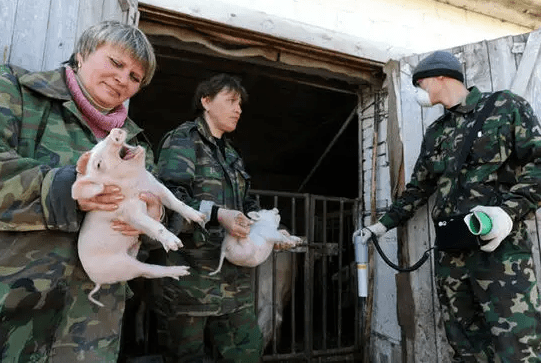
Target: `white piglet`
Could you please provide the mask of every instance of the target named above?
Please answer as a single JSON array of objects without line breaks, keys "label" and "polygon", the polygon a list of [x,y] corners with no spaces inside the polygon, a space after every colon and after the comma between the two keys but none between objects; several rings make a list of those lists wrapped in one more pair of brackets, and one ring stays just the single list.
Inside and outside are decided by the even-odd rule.
[{"label": "white piglet", "polygon": [[111,222],[116,219],[123,221],[154,239],[161,242],[165,250],[176,250],[183,246],[179,238],[168,230],[159,222],[150,217],[147,212],[146,203],[139,198],[141,191],[149,192],[157,196],[166,207],[177,212],[191,222],[204,223],[205,216],[179,200],[145,168],[145,149],[140,146],[131,146],[125,143],[127,133],[121,129],[113,129],[106,138],[101,141],[92,149],[85,165],[83,156],[79,159],[77,170],[81,173],[72,187],[72,197],[77,200],[94,197],[103,191],[105,185],[113,184],[119,186],[125,198],[119,203],[119,208],[113,212],[96,210],[86,213],[78,238],[78,253],[83,267],[90,278],[96,285],[87,298],[100,306],[104,305],[92,297],[97,292],[101,285],[125,281],[138,277],[154,278],[171,277],[176,279],[189,274],[188,266],[163,266],[143,263],[136,259],[140,243],[138,237],[124,235],[112,229]]},{"label": "white piglet", "polygon": [[225,258],[230,262],[238,266],[251,267],[255,267],[262,263],[270,256],[275,244],[287,249],[295,247],[302,239],[298,237],[289,235],[285,230],[278,230],[280,219],[279,211],[276,207],[271,210],[262,210],[255,212],[249,212],[248,216],[255,222],[251,225],[249,234],[247,238],[237,238],[230,235],[226,234],[222,243],[220,260],[218,268],[209,275],[217,274],[221,269]]}]

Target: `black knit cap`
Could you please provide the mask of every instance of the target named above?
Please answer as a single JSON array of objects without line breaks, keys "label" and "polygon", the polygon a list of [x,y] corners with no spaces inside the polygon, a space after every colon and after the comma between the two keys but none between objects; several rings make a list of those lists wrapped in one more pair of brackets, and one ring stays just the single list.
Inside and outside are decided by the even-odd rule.
[{"label": "black knit cap", "polygon": [[464,81],[464,77],[461,64],[457,58],[451,53],[443,51],[436,51],[419,62],[413,71],[412,82],[415,87],[418,80],[424,78],[440,76],[445,76],[453,78],[463,83]]}]

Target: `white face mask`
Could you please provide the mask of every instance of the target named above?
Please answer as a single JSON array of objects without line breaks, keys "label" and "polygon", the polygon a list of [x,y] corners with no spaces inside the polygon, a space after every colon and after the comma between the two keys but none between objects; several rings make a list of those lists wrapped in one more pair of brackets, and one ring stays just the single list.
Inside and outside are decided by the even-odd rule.
[{"label": "white face mask", "polygon": [[422,107],[429,107],[433,106],[432,102],[431,102],[429,93],[421,88],[416,86],[415,90],[416,94],[415,94],[418,104]]}]

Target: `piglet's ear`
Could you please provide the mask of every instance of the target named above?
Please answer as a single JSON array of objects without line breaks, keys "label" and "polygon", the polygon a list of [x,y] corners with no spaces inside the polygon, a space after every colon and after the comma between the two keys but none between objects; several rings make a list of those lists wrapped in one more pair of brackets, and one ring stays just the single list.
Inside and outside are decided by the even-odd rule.
[{"label": "piglet's ear", "polygon": [[252,211],[248,213],[248,217],[253,220],[256,221],[260,219],[260,215],[259,213],[255,211]]},{"label": "piglet's ear", "polygon": [[94,182],[87,178],[81,177],[76,180],[72,186],[72,198],[76,200],[81,199],[86,199],[91,198],[97,195],[103,191],[104,185],[101,183]]},{"label": "piglet's ear", "polygon": [[85,175],[86,174],[86,170],[89,159],[90,159],[91,153],[92,152],[88,151],[84,153],[79,157],[79,158],[76,165],[76,171],[81,174]]}]

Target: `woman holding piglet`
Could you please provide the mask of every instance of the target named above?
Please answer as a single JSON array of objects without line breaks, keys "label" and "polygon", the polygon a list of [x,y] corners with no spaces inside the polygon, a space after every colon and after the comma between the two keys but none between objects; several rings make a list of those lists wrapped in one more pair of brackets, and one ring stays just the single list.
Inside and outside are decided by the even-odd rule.
[{"label": "woman holding piglet", "polygon": [[[97,197],[77,202],[71,198],[71,187],[77,176],[76,164],[82,154],[89,150],[114,127],[127,130],[129,143],[136,144],[142,130],[129,118],[123,103],[151,81],[156,65],[153,49],[144,34],[135,27],[108,20],[91,27],[83,33],[72,56],[65,66],[49,72],[30,72],[11,65],[0,65],[0,199],[0,329],[0,360],[12,362],[49,361],[73,362],[78,361],[117,362],[120,342],[119,334],[127,291],[125,283],[114,284],[101,289],[100,300],[109,306],[105,310],[94,305],[85,297],[92,286],[77,257],[76,240],[84,212],[92,210],[115,210],[123,196],[116,186],[110,185]],[[161,206],[152,196],[146,195],[141,198],[146,201],[152,214],[158,217]],[[132,235],[140,232],[120,223],[114,228]],[[153,155],[148,152],[148,161]]]}]

